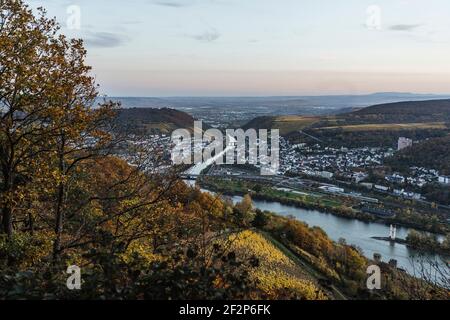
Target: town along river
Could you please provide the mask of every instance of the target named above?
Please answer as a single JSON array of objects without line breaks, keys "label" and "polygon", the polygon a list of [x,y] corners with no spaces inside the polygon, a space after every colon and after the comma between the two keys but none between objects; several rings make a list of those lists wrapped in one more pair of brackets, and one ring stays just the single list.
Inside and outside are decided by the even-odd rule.
[{"label": "town along river", "polygon": [[[388,262],[392,259],[396,259],[399,267],[405,269],[412,275],[419,276],[417,268],[417,251],[409,248],[405,244],[396,243],[373,239],[372,237],[388,237],[390,230],[390,226],[381,223],[373,222],[365,222],[354,219],[349,219],[322,212],[311,210],[307,210],[275,202],[257,200],[253,200],[254,207],[264,211],[269,211],[282,216],[292,216],[301,221],[305,222],[310,226],[316,226],[322,228],[332,240],[337,241],[344,238],[348,244],[359,247],[367,258],[373,259],[374,252],[382,255],[382,261]],[[439,263],[443,268],[447,268],[444,259],[435,254],[428,254],[427,258]],[[203,164],[199,164],[190,169],[186,174],[194,174],[198,175],[207,165]],[[397,238],[406,239],[410,229],[397,227]],[[243,197],[235,196],[231,198],[235,203],[241,201]],[[185,182],[190,185],[195,185],[195,181],[186,180]],[[205,192],[214,193],[207,190],[201,189]],[[413,269],[416,264],[416,270]],[[416,261],[415,265],[412,261]]]}]

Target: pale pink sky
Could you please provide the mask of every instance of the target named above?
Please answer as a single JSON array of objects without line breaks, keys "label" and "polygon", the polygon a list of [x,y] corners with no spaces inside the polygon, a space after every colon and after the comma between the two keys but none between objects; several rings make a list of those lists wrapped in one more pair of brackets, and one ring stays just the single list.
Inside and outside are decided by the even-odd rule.
[{"label": "pale pink sky", "polygon": [[[61,22],[63,32],[70,36],[84,38],[88,52],[88,63],[92,65],[102,92],[111,96],[248,95],[286,95],[363,93],[389,91],[450,94],[450,1],[446,0],[187,0],[80,0],[74,1],[28,0],[33,7],[43,6]],[[78,6],[80,14],[80,29],[70,29],[67,23],[71,14],[68,10],[72,4]]]}]

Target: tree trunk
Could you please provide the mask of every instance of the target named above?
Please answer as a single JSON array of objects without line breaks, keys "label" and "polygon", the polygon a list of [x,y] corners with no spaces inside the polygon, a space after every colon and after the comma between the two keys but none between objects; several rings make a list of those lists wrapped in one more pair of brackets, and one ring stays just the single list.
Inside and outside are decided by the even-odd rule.
[{"label": "tree trunk", "polygon": [[58,187],[57,203],[56,214],[55,233],[55,237],[53,249],[53,259],[55,262],[58,258],[61,248],[61,237],[63,230],[63,212],[62,208],[65,189],[63,183],[60,183]]},{"label": "tree trunk", "polygon": [[28,215],[28,222],[30,234],[33,235],[34,233],[34,221],[33,216],[31,212],[29,212]]},{"label": "tree trunk", "polygon": [[[64,220],[64,212],[63,208],[64,204],[65,188],[65,182],[61,181],[58,186],[57,201],[56,205],[55,220],[55,237],[53,249],[53,262],[57,261],[59,257],[61,249],[61,239],[63,230]],[[65,162],[64,155],[66,138],[63,131],[61,137],[60,145],[58,149],[59,155],[59,171],[62,176],[65,172]]]},{"label": "tree trunk", "polygon": [[8,239],[11,239],[13,234],[12,215],[12,210],[10,206],[6,205],[5,204],[2,210],[2,222],[3,232],[7,235]]},{"label": "tree trunk", "polygon": [[[8,199],[3,203],[2,212],[2,227],[3,233],[7,235],[8,239],[11,239],[13,234],[13,221],[12,216],[13,212],[12,208],[11,203]],[[9,197],[12,190],[12,184],[13,178],[12,174],[8,173],[4,173],[4,177],[3,194]]]}]

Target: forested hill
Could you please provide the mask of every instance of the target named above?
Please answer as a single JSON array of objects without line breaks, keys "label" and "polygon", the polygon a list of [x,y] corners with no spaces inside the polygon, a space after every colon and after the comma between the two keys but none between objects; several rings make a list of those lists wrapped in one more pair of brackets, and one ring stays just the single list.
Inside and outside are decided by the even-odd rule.
[{"label": "forested hill", "polygon": [[194,118],[188,114],[184,112],[168,108],[131,108],[127,109],[123,108],[118,110],[117,115],[117,121],[120,129],[125,130],[128,132],[148,134],[151,133],[169,133],[176,129],[180,128],[193,129]]},{"label": "forested hill", "polygon": [[405,149],[398,153],[391,159],[387,162],[396,169],[399,170],[413,166],[419,166],[438,169],[441,174],[450,175],[450,135],[439,138],[429,139]]},{"label": "forested hill", "polygon": [[450,99],[444,100],[411,101],[376,105],[365,108],[340,116],[345,119],[348,124],[353,124],[356,122],[364,124],[371,123],[406,123],[439,122],[437,121],[446,122],[450,121]]},{"label": "forested hill", "polygon": [[367,124],[398,123],[411,123],[450,122],[450,99],[444,100],[411,101],[374,105],[354,111],[337,115],[320,117],[316,116],[267,116],[255,118],[245,125],[245,128],[268,128],[278,128],[282,131],[288,132],[310,128],[327,128],[339,125],[342,126],[360,124],[369,125]]},{"label": "forested hill", "polygon": [[324,116],[286,116],[264,117],[253,119],[243,128],[268,129],[279,129],[281,134],[300,142],[317,142],[308,139],[308,135],[316,137],[330,145],[343,146],[389,146],[394,147],[399,137],[407,137],[416,141],[445,136],[450,132],[450,100],[429,100],[425,101],[413,101],[376,105],[343,114]]}]

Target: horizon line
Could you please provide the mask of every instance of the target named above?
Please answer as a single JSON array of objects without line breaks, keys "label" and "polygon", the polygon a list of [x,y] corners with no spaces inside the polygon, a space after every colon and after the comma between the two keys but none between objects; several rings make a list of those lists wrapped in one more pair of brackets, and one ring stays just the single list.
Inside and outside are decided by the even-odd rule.
[{"label": "horizon line", "polygon": [[301,97],[305,98],[312,97],[343,97],[347,96],[358,97],[370,96],[379,95],[402,95],[425,96],[446,96],[450,97],[450,93],[426,93],[404,92],[372,92],[374,93],[348,94],[330,94],[316,95],[312,94],[298,95],[170,95],[164,96],[154,95],[108,95],[102,94],[97,97],[100,98],[158,98],[162,99],[167,98],[297,98]]}]

